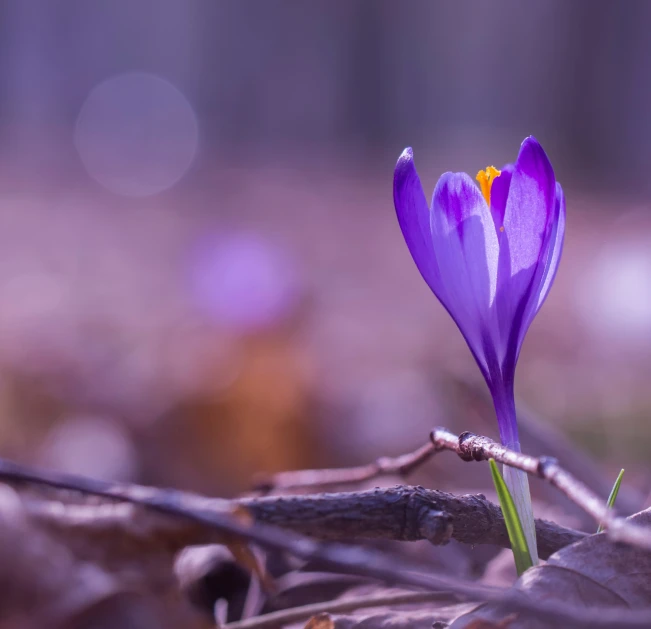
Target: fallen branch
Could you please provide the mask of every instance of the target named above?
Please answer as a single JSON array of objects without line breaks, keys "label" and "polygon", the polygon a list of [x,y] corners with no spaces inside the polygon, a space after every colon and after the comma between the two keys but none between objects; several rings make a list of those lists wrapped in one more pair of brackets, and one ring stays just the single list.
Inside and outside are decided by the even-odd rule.
[{"label": "fallen branch", "polygon": [[486,437],[467,432],[457,436],[444,428],[438,428],[432,431],[430,438],[436,450],[449,450],[454,452],[466,461],[486,461],[491,458],[501,463],[524,471],[531,475],[540,477],[555,487],[592,517],[597,524],[602,524],[611,539],[649,550],[651,550],[651,530],[631,523],[625,519],[617,516],[614,510],[608,508],[606,502],[561,467],[556,459],[549,457],[534,457],[511,450]]},{"label": "fallen branch", "polygon": [[[357,492],[245,499],[236,500],[238,504],[245,506],[257,521],[286,528],[321,539],[334,540],[387,539],[402,541],[428,540],[435,545],[445,544],[452,538],[459,542],[472,545],[487,544],[511,548],[501,509],[480,494],[458,496],[441,491],[407,486],[397,486]],[[585,533],[537,519],[536,528],[540,556],[546,558],[560,549],[585,537]]]}]

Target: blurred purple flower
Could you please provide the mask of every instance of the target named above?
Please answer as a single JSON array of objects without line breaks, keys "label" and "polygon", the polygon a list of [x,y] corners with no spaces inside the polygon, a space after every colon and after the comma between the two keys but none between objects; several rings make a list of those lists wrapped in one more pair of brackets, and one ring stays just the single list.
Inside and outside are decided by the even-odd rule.
[{"label": "blurred purple flower", "polygon": [[194,298],[200,308],[222,324],[240,331],[252,331],[271,327],[281,322],[292,313],[299,301],[300,285],[294,266],[281,249],[256,235],[241,233],[214,240],[199,247],[193,269],[193,280]]},{"label": "blurred purple flower", "polygon": [[[406,149],[398,160],[394,177],[394,201],[401,229],[411,253],[424,279],[459,327],[485,378],[493,397],[502,443],[516,450],[520,449],[514,401],[514,379],[516,364],[526,332],[549,292],[560,261],[565,228],[565,200],[545,151],[532,136],[522,143],[516,164],[508,164],[500,172],[492,166],[478,173],[479,188],[466,173],[446,173],[441,176],[434,191],[431,210],[428,206],[414,165],[412,148]],[[505,478],[513,494],[526,530],[534,534],[527,478],[505,469]],[[529,538],[530,549],[535,553],[535,546]]]}]

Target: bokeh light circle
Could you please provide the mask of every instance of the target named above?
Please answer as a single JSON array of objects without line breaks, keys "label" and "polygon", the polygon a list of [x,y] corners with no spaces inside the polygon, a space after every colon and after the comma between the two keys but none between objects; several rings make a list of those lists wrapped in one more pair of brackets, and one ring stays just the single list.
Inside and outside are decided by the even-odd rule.
[{"label": "bokeh light circle", "polygon": [[173,186],[188,170],[197,152],[199,131],[196,114],[185,96],[171,83],[153,74],[132,72],[113,77],[99,84],[91,91],[83,105],[77,119],[74,135],[75,144],[82,162],[91,177],[114,193],[130,197],[142,197],[156,194]]},{"label": "bokeh light circle", "polygon": [[39,459],[45,466],[65,473],[86,475],[106,480],[130,480],[137,474],[137,454],[126,429],[114,418],[97,416],[74,415],[64,419],[52,428],[39,454]]},{"label": "bokeh light circle", "polygon": [[300,301],[301,282],[291,256],[279,246],[255,234],[243,232],[227,234],[218,237],[207,239],[198,246],[193,255],[191,285],[192,295],[195,305],[213,320],[231,329],[242,331],[252,331],[269,328],[279,324],[291,316]]}]

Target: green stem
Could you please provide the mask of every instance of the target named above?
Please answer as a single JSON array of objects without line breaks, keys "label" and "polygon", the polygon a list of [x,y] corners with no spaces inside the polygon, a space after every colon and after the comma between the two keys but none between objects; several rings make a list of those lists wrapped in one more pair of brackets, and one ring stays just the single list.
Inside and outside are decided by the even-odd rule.
[{"label": "green stem", "polygon": [[[532,561],[534,565],[538,563],[538,558],[533,510],[530,494],[528,475],[523,471],[504,466],[503,471],[503,477],[512,497],[522,525],[529,549]],[[491,391],[497,416],[502,444],[512,450],[521,453],[518,432],[513,386],[512,382],[508,383],[501,382],[496,387],[491,387]]]}]

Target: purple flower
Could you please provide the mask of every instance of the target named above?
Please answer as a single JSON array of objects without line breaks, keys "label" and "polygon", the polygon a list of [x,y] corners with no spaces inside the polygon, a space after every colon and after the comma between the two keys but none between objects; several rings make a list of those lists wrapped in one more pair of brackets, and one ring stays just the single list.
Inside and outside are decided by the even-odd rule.
[{"label": "purple flower", "polygon": [[[500,171],[492,167],[478,173],[479,188],[466,173],[446,173],[440,176],[429,208],[414,164],[412,149],[406,149],[398,160],[394,177],[394,200],[400,226],[411,253],[425,281],[458,325],[486,380],[494,400],[502,443],[516,450],[520,448],[516,419],[513,387],[516,364],[526,332],[547,296],[560,261],[565,227],[565,202],[561,186],[556,182],[553,169],[542,147],[532,136],[522,143],[516,164],[508,164]],[[526,478],[515,481],[520,488],[510,485],[517,505],[528,490]]]}]

